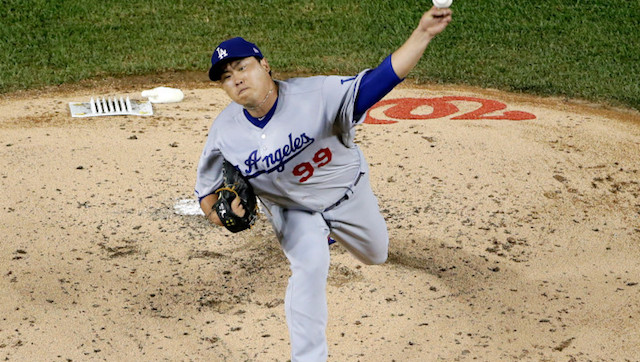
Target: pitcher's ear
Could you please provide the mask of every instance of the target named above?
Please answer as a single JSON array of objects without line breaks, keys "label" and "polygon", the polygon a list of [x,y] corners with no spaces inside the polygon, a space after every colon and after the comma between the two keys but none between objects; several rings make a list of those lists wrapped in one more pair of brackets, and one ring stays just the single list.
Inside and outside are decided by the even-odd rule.
[{"label": "pitcher's ear", "polygon": [[270,74],[271,74],[271,69],[267,59],[266,58],[262,58],[260,61],[261,66]]}]

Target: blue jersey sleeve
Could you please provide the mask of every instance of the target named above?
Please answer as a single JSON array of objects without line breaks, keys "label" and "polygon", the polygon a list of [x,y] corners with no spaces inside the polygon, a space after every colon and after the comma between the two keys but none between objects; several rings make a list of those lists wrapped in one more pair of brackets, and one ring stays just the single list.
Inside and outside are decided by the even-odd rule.
[{"label": "blue jersey sleeve", "polygon": [[361,81],[355,105],[354,114],[354,119],[358,119],[372,106],[380,100],[387,94],[397,85],[403,81],[397,75],[393,69],[391,62],[391,54],[382,61],[379,66],[371,70],[364,75]]}]

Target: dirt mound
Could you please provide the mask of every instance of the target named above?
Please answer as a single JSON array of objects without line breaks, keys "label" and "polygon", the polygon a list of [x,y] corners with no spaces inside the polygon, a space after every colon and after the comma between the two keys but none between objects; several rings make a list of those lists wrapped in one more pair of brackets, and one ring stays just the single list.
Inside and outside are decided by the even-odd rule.
[{"label": "dirt mound", "polygon": [[[402,86],[371,110],[366,124],[359,126],[357,140],[371,164],[371,181],[388,224],[391,241],[389,262],[380,266],[362,266],[336,243],[332,247],[332,265],[328,290],[330,317],[328,332],[331,361],[505,360],[633,360],[640,340],[637,320],[640,313],[640,114],[556,99],[540,99],[473,88]],[[150,79],[112,80],[6,95],[0,101],[0,186],[2,190],[0,228],[3,238],[0,248],[0,357],[16,360],[288,360],[289,347],[282,303],[289,269],[285,258],[264,216],[250,232],[232,234],[212,227],[200,217],[175,213],[174,204],[193,198],[196,165],[210,124],[228,101],[223,92],[197,76],[181,77],[169,74]],[[154,105],[154,117],[129,116],[70,118],[67,102],[86,101],[92,96],[120,95],[140,99],[139,91],[159,84],[181,87],[186,95],[182,103]]]}]

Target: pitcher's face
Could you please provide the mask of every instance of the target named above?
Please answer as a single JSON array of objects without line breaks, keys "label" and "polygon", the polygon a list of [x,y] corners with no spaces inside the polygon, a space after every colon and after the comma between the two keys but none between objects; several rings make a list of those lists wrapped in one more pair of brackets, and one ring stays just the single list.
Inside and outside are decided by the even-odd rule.
[{"label": "pitcher's face", "polygon": [[243,59],[234,60],[225,65],[220,80],[223,89],[233,101],[247,108],[255,107],[263,101],[268,93],[274,86],[274,82],[269,73],[270,67],[266,59],[264,58],[260,60],[254,57],[241,58]]}]

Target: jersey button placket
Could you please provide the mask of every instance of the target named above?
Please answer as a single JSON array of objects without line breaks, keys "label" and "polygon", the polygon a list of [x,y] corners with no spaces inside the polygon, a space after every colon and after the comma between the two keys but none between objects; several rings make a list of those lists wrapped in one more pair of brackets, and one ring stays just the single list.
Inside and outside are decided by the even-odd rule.
[{"label": "jersey button placket", "polygon": [[265,133],[262,133],[260,136],[261,141],[259,142],[260,146],[260,150],[262,155],[263,155],[263,157],[267,150],[266,141],[265,141],[267,137]]},{"label": "jersey button placket", "polygon": [[261,143],[261,149],[263,153],[266,153],[267,149],[268,149],[266,145],[266,141],[265,141],[267,137],[266,133],[262,133],[260,137],[263,141]]}]

